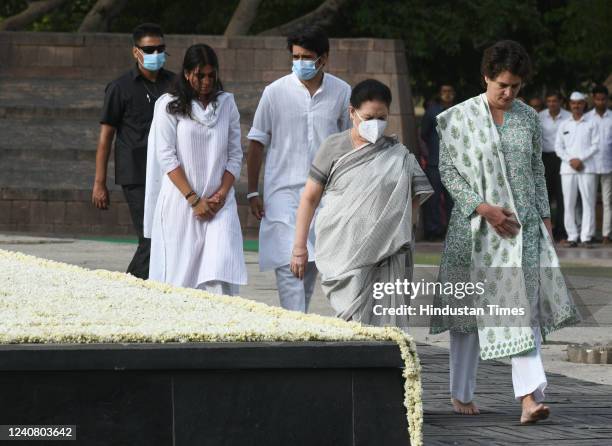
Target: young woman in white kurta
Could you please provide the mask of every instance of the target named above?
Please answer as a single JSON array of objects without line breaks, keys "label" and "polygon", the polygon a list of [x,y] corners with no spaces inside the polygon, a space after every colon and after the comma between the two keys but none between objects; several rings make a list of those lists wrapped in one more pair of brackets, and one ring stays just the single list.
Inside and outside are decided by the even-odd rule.
[{"label": "young woman in white kurta", "polygon": [[[190,114],[172,113],[169,106],[177,97],[167,93],[157,100],[149,140],[149,163],[147,171],[147,194],[156,194],[156,184],[160,191],[156,199],[148,196],[148,204],[155,202],[151,218],[151,252],[150,279],[161,281],[184,287],[202,288],[215,293],[236,294],[238,285],[246,283],[246,269],[243,252],[243,244],[233,184],[240,174],[242,158],[239,113],[232,94],[218,91],[210,101],[192,99]],[[197,85],[209,72],[214,79],[219,68],[209,65],[184,69],[187,81]],[[156,172],[161,173],[160,181],[156,182]],[[205,74],[197,79],[198,72]]]}]

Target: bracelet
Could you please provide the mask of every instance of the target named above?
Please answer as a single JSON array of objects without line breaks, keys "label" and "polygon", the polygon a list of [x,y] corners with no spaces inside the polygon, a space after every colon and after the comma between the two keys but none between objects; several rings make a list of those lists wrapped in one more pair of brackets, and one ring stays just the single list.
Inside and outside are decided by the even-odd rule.
[{"label": "bracelet", "polygon": [[292,256],[300,258],[300,257],[304,257],[308,256],[308,252],[307,251],[301,254],[295,254],[292,250]]},{"label": "bracelet", "polygon": [[191,196],[196,195],[196,194],[192,189],[190,192],[185,195],[185,199],[188,200]]},{"label": "bracelet", "polygon": [[200,201],[202,199],[198,196],[196,196],[196,199],[192,202],[190,204],[193,209]]},{"label": "bracelet", "polygon": [[248,199],[259,196],[259,194],[256,190],[256,192],[252,192],[247,194],[247,199]]}]

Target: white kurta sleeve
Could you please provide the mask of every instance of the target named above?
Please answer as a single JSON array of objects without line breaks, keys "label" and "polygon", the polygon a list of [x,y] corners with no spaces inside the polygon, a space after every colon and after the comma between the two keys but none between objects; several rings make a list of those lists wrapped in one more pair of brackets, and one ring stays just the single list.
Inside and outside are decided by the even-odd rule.
[{"label": "white kurta sleeve", "polygon": [[586,150],[584,155],[582,159],[583,161],[589,159],[599,151],[599,142],[600,138],[598,126],[593,123],[592,122],[588,131],[589,136],[588,140],[590,144]]},{"label": "white kurta sleeve", "polygon": [[181,165],[177,156],[176,146],[177,136],[177,126],[178,120],[176,116],[171,114],[167,111],[167,105],[170,100],[158,100],[155,105],[154,116],[151,131],[155,132],[155,153],[163,174],[167,174]]},{"label": "white kurta sleeve", "polygon": [[228,161],[226,166],[226,170],[233,175],[236,181],[239,179],[242,165],[243,153],[241,143],[241,138],[240,115],[233,96],[230,101],[229,110],[230,115],[228,133]]},{"label": "white kurta sleeve", "polygon": [[268,146],[271,140],[272,120],[272,109],[270,101],[268,87],[265,88],[255,113],[254,118],[253,125],[247,137],[250,140],[258,141],[264,146]]},{"label": "white kurta sleeve", "polygon": [[350,100],[351,90],[349,86],[345,93],[343,100],[343,109],[342,109],[339,121],[339,132],[347,130],[352,127],[352,123],[350,118],[349,111]]},{"label": "white kurta sleeve", "polygon": [[572,158],[569,154],[565,145],[565,141],[563,137],[564,126],[562,122],[559,127],[556,135],[555,144],[555,152],[558,157],[563,161],[568,162]]}]

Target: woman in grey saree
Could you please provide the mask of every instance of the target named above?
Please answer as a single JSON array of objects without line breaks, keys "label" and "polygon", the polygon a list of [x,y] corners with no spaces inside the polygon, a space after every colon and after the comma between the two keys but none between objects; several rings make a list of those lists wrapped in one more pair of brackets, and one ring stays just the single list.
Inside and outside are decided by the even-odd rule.
[{"label": "woman in grey saree", "polygon": [[323,144],[316,155],[298,208],[296,230],[291,269],[297,277],[302,277],[307,263],[306,238],[320,200],[322,205],[316,218],[315,231],[315,260],[322,277],[322,287],[338,317],[371,325],[407,327],[408,317],[406,309],[411,298],[397,289],[386,293],[376,284],[410,281],[412,276],[413,224],[414,209],[432,194],[432,189],[414,156],[396,138],[383,136],[392,95],[387,87],[376,80],[366,80],[356,86],[352,92],[350,110],[354,125],[352,129],[329,137]]},{"label": "woman in grey saree", "polygon": [[[511,358],[514,394],[522,403],[521,424],[532,423],[549,416],[549,408],[542,403],[547,382],[540,353],[541,339],[551,331],[576,322],[577,313],[564,281],[552,241],[549,207],[541,155],[541,130],[537,114],[530,107],[515,99],[530,70],[529,57],[521,45],[512,41],[502,41],[487,49],[483,58],[482,71],[487,87],[486,92],[449,109],[438,116],[438,130],[441,142],[440,169],[443,183],[453,197],[454,203],[440,268],[439,282],[480,282],[486,284],[484,293],[472,302],[475,309],[489,310],[488,305],[522,310],[521,317],[461,316],[432,316],[432,333],[450,330],[450,386],[452,403],[456,412],[475,415],[479,412],[473,401],[479,356],[483,359]],[[435,308],[447,308],[468,303],[451,295],[437,295],[434,300]]]}]

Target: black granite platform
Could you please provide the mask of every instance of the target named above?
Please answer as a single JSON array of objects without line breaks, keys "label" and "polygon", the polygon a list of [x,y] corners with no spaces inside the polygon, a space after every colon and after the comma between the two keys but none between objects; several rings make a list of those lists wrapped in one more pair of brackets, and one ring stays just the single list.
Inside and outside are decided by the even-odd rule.
[{"label": "black granite platform", "polygon": [[[108,445],[268,445],[336,445],[340,446],[409,445],[401,369],[402,363],[397,345],[389,342],[281,342],[273,343],[105,344],[25,344],[0,346],[0,424],[53,424],[76,425],[77,442],[47,442],[51,444]],[[36,441],[31,444],[42,445],[45,441]]]}]

